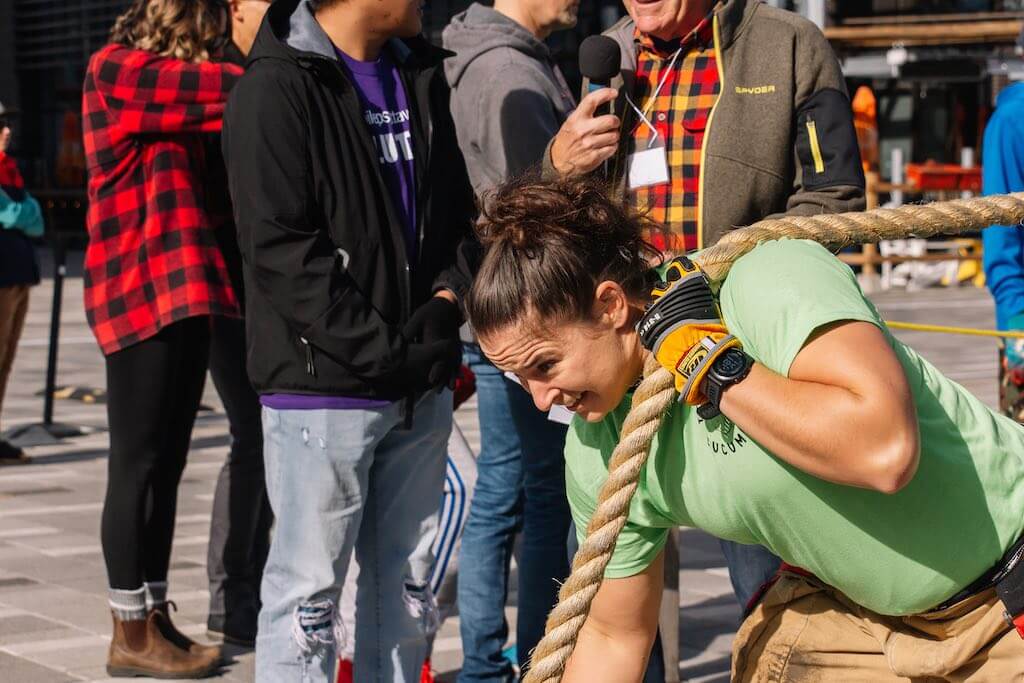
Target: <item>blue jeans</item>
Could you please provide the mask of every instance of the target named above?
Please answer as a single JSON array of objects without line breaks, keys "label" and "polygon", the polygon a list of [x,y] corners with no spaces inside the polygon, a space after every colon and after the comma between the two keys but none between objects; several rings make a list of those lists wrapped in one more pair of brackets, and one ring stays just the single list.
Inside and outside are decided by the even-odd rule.
[{"label": "blue jeans", "polygon": [[[277,520],[261,588],[262,603],[256,647],[256,682],[261,683],[295,682],[324,683],[333,681],[337,647],[343,638],[355,638],[354,674],[358,681],[417,682],[427,649],[424,619],[410,604],[416,592],[410,560],[422,536],[421,527],[435,523],[444,475],[447,442],[452,420],[452,395],[429,393],[416,404],[412,429],[403,429],[403,403],[370,410],[263,410],[264,454],[268,496]],[[353,548],[361,569],[356,596],[356,634],[345,634],[336,608]]]},{"label": "blue jeans", "polygon": [[521,668],[543,634],[544,622],[557,597],[558,583],[568,575],[566,540],[571,518],[565,492],[563,453],[566,427],[551,421],[535,407],[528,393],[503,377],[501,372],[486,360],[476,345],[465,345],[464,359],[476,376],[482,448],[477,460],[477,481],[461,544],[458,585],[458,603],[464,658],[459,683],[513,680],[513,667],[501,654],[509,634],[504,612],[508,589],[509,567],[515,535],[520,527],[523,532],[520,557],[516,644]]},{"label": "blue jeans", "polygon": [[748,604],[762,586],[774,575],[781,565],[781,560],[762,546],[741,544],[731,541],[720,539],[720,546],[725,556],[733,589],[742,609],[746,610]]}]

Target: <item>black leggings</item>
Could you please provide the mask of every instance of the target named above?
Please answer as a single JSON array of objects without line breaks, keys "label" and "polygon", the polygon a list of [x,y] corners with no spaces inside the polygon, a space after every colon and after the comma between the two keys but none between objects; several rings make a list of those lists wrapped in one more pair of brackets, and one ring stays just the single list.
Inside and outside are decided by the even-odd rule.
[{"label": "black leggings", "polygon": [[101,524],[101,537],[110,588],[132,590],[141,587],[144,581],[166,581],[174,530],[178,486],[185,464],[193,426],[203,389],[209,353],[210,321],[209,317],[193,317],[167,326],[156,335],[106,357],[108,412],[110,447],[107,488]]}]

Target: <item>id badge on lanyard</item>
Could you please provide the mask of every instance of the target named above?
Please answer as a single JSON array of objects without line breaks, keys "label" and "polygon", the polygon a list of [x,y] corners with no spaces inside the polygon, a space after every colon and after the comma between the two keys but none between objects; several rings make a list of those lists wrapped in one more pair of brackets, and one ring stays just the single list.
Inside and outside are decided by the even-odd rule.
[{"label": "id badge on lanyard", "polygon": [[650,147],[630,154],[628,158],[628,184],[630,191],[669,182],[669,175],[666,149],[663,142],[653,139]]},{"label": "id badge on lanyard", "polygon": [[681,52],[681,47],[671,59],[658,86],[648,100],[648,105],[641,111],[627,94],[627,102],[640,119],[640,124],[648,127],[651,132],[651,136],[644,149],[638,149],[627,157],[628,175],[628,189],[633,190],[663,184],[669,182],[669,170],[667,158],[667,128],[661,130],[652,123],[648,115],[674,66]]}]

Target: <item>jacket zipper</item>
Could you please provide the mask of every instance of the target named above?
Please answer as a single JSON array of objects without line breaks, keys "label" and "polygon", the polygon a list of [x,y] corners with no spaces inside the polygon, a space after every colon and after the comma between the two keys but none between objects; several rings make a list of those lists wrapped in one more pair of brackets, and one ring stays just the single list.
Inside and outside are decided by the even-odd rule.
[{"label": "jacket zipper", "polygon": [[701,148],[698,187],[697,210],[697,235],[698,249],[704,249],[704,198],[706,163],[708,142],[710,138],[711,128],[715,113],[721,100],[726,94],[724,69],[724,57],[720,45],[720,36],[718,16],[716,13],[713,17],[713,41],[716,55],[716,66],[718,71],[720,91],[718,97],[713,105],[706,124]]},{"label": "jacket zipper", "polygon": [[306,364],[306,373],[313,377],[316,377],[316,371],[314,361],[313,347],[305,337],[299,337],[300,340],[304,347]]},{"label": "jacket zipper", "polygon": [[[421,114],[426,120],[426,129],[423,142],[423,149],[415,150],[419,161],[419,154],[424,154],[422,161],[422,175],[425,179],[430,172],[431,152],[431,143],[433,123],[430,113],[429,84],[425,102],[420,102],[416,79],[412,78],[403,81],[403,86],[406,90],[407,100],[418,102],[421,106]],[[425,216],[428,200],[425,198],[422,185],[416,187],[416,220],[417,234],[415,238],[417,242],[416,256],[417,266],[422,257],[425,238]],[[405,398],[404,415],[404,429],[411,429],[413,425],[414,410],[416,399],[415,394],[411,393]],[[409,305],[407,316],[411,316],[412,285],[409,259],[407,258],[405,267],[407,298]]]},{"label": "jacket zipper", "polygon": [[[425,197],[422,186],[416,186],[416,227],[417,233],[414,237],[417,243],[416,256],[417,266],[422,258],[425,238],[425,214],[428,201]],[[427,123],[423,141],[423,149],[416,150],[417,160],[421,160],[418,154],[423,153],[422,164],[422,173],[417,173],[425,178],[429,175],[431,158],[431,141],[433,126],[433,122],[430,114],[429,89],[428,85],[426,102],[421,113]],[[418,101],[419,97],[416,80],[411,78],[409,83],[402,82],[407,92],[407,100]],[[412,296],[411,282],[409,288],[410,301]],[[408,97],[411,91],[413,97]]]},{"label": "jacket zipper", "polygon": [[[423,249],[423,245],[425,237],[425,219],[426,207],[428,203],[427,199],[418,200],[417,215],[418,245],[417,252],[417,262],[422,258]],[[428,111],[427,118],[427,131],[425,145],[426,147],[425,172],[429,174],[430,166],[430,146],[429,142],[432,136],[433,123]],[[418,191],[417,197],[419,198],[422,193]]]}]

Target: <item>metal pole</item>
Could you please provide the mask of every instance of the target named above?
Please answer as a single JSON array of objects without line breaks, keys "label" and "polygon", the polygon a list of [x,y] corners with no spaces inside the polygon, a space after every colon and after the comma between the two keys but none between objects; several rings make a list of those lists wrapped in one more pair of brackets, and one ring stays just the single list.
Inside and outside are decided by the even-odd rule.
[{"label": "metal pole", "polygon": [[[975,168],[975,151],[973,147],[963,147],[961,150],[961,159],[960,164],[963,168],[970,169]],[[961,194],[961,198],[968,199],[975,195],[970,191],[963,191]]]},{"label": "metal pole", "polygon": [[[894,147],[891,151],[891,168],[890,172],[892,184],[899,186],[905,184],[905,173],[903,149],[899,147]],[[891,192],[891,201],[894,206],[902,206],[905,200],[903,189],[896,189]]]},{"label": "metal pole", "polygon": [[60,319],[61,315],[63,282],[66,274],[66,260],[63,239],[58,230],[52,228],[53,240],[54,274],[49,343],[44,395],[43,426],[48,427],[53,426],[54,399],[58,354]]},{"label": "metal pole", "polygon": [[23,447],[55,444],[66,438],[82,435],[97,430],[90,427],[54,422],[55,397],[59,344],[60,323],[63,294],[63,285],[67,273],[65,244],[64,237],[57,226],[56,213],[57,204],[62,199],[58,196],[51,197],[41,196],[41,203],[46,207],[47,225],[47,236],[53,252],[53,287],[48,354],[43,397],[44,401],[42,422],[25,425],[11,429],[6,434],[6,438],[13,443]]}]

